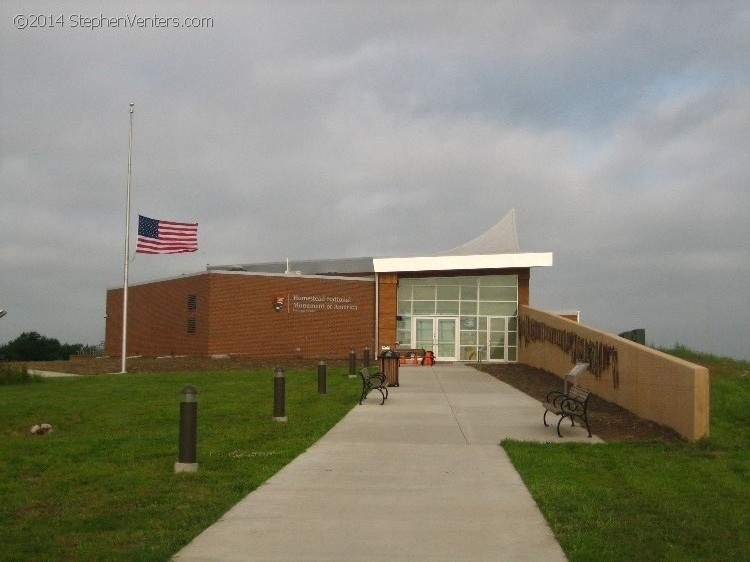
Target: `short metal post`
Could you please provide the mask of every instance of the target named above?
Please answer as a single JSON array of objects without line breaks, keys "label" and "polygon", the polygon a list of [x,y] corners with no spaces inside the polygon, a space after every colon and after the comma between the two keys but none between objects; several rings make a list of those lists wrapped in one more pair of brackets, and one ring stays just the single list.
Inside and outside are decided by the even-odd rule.
[{"label": "short metal post", "polygon": [[198,401],[197,397],[198,391],[193,385],[187,385],[181,391],[179,431],[179,449],[178,462],[175,463],[174,469],[175,473],[186,472],[197,472],[198,468],[197,457],[197,411]]},{"label": "short metal post", "polygon": [[356,378],[356,351],[352,347],[349,354],[349,378]]},{"label": "short metal post", "polygon": [[287,422],[287,417],[285,414],[285,368],[280,365],[274,368],[274,420],[281,422]]},{"label": "short metal post", "polygon": [[324,395],[327,393],[326,390],[326,373],[327,367],[325,362],[322,358],[318,362],[318,392]]},{"label": "short metal post", "polygon": [[365,346],[363,353],[363,366],[367,368],[370,364],[370,351],[368,346]]}]

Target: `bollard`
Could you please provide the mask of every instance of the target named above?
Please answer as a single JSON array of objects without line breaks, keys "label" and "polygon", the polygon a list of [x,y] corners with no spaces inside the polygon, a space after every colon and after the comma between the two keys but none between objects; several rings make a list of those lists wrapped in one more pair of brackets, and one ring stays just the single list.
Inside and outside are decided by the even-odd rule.
[{"label": "bollard", "polygon": [[280,365],[274,368],[274,420],[281,422],[287,422],[287,417],[285,414],[285,371],[284,367]]},{"label": "bollard", "polygon": [[186,472],[197,472],[198,468],[196,449],[197,441],[197,408],[198,404],[197,395],[197,389],[191,385],[187,385],[181,391],[179,431],[179,449],[178,462],[175,463],[174,469],[175,473]]},{"label": "bollard", "polygon": [[320,359],[318,363],[318,393],[325,395],[326,393],[326,364],[324,360]]},{"label": "bollard", "polygon": [[349,378],[356,378],[356,351],[352,347],[349,354]]},{"label": "bollard", "polygon": [[370,351],[368,346],[365,346],[363,353],[363,366],[367,368],[370,364],[370,357],[369,355]]}]

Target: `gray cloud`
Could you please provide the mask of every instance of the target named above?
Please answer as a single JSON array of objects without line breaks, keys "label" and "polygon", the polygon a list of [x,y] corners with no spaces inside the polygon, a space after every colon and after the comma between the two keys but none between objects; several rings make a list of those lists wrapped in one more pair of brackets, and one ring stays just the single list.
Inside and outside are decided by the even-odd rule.
[{"label": "gray cloud", "polygon": [[[187,256],[138,256],[130,268],[133,282],[202,270],[207,263],[439,252],[477,236],[515,206],[522,250],[554,251],[555,266],[532,273],[532,302],[545,308],[581,309],[584,321],[614,332],[644,326],[649,340],[664,346],[679,341],[700,349],[747,358],[749,250],[748,202],[750,105],[750,10],[742,3],[433,2],[429,3],[178,3],[103,6],[99,3],[4,3],[0,9],[1,137],[0,305],[10,312],[0,323],[0,343],[30,329],[74,343],[102,340],[105,290],[122,283],[129,101],[135,102],[132,214],[199,221],[200,252]],[[213,17],[211,29],[14,29],[13,17],[30,13],[99,16]]]}]

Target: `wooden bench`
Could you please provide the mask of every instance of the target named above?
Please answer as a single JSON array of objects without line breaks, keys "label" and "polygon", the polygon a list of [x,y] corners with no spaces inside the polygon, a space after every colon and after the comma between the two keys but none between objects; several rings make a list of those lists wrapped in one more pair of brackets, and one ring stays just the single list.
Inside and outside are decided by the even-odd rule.
[{"label": "wooden bench", "polygon": [[543,405],[545,409],[543,420],[545,427],[549,427],[546,420],[547,413],[550,412],[559,416],[560,418],[557,424],[557,432],[559,437],[562,437],[560,430],[560,425],[565,418],[569,418],[573,427],[575,418],[582,420],[588,431],[588,438],[592,437],[587,415],[587,406],[590,395],[590,392],[578,386],[573,386],[567,393],[556,391],[549,392],[546,397],[546,401]]},{"label": "wooden bench", "polygon": [[359,372],[363,382],[362,394],[359,403],[361,405],[363,400],[366,399],[368,394],[373,390],[379,391],[382,397],[381,404],[382,405],[388,396],[387,381],[386,375],[382,372],[370,373],[369,369],[364,368]]}]

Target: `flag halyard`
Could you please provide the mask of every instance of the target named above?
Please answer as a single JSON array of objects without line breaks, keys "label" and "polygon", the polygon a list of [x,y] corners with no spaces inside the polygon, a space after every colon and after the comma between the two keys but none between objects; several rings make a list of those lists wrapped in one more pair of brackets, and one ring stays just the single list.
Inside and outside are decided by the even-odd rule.
[{"label": "flag halyard", "polygon": [[188,223],[155,219],[139,215],[138,238],[136,248],[136,253],[155,254],[184,253],[197,251],[197,223]]}]

